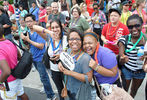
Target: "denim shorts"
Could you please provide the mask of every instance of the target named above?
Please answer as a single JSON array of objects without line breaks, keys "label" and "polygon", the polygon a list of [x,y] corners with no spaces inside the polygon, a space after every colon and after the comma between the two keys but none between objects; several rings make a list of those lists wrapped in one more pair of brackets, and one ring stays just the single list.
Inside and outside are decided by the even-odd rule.
[{"label": "denim shorts", "polygon": [[126,68],[124,67],[122,68],[122,72],[124,75],[126,80],[130,80],[134,78],[137,79],[144,79],[146,74],[144,71],[143,71],[139,73],[134,73]]}]

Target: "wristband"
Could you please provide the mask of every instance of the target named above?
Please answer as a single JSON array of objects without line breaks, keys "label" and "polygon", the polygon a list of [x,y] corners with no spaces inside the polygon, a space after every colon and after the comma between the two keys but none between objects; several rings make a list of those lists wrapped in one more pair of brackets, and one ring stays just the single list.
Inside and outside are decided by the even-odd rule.
[{"label": "wristband", "polygon": [[98,66],[100,65],[98,65],[93,69],[96,71],[97,71],[99,67]]},{"label": "wristband", "polygon": [[43,28],[42,33],[45,33],[45,29],[44,30]]}]

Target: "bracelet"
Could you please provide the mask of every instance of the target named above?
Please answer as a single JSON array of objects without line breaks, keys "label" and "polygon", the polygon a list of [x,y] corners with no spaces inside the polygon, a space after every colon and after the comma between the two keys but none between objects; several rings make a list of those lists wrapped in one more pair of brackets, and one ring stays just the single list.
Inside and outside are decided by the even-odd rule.
[{"label": "bracelet", "polygon": [[98,66],[100,65],[98,65],[93,69],[96,71],[97,71],[99,67]]},{"label": "bracelet", "polygon": [[43,28],[42,33],[45,33],[45,29],[44,30]]}]

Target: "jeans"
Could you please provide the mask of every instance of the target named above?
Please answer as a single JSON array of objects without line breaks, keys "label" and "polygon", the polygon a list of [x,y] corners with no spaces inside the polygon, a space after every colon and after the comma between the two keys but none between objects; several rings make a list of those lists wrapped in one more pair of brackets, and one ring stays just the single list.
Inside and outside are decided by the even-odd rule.
[{"label": "jeans", "polygon": [[33,61],[33,63],[35,67],[39,73],[41,82],[43,83],[44,89],[46,94],[48,98],[51,98],[55,95],[52,89],[48,75],[46,71],[46,68],[45,65],[40,61],[41,62],[37,62]]}]

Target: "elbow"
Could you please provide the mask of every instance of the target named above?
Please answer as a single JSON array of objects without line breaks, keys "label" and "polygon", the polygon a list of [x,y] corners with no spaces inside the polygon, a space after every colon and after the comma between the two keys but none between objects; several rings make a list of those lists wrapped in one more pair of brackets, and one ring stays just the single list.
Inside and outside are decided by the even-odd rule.
[{"label": "elbow", "polygon": [[4,76],[9,77],[10,73],[11,75],[11,70],[6,70],[8,71],[3,72]]}]

